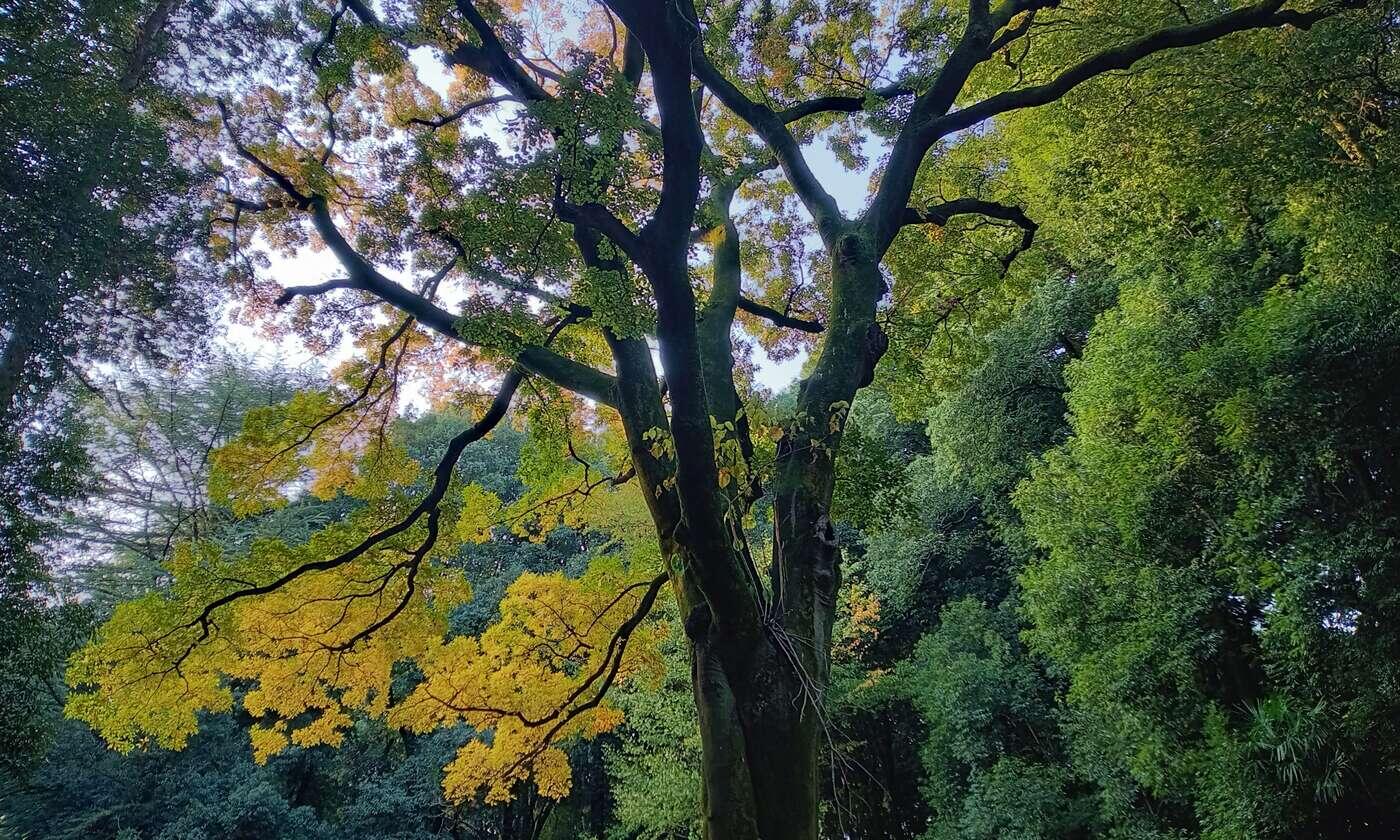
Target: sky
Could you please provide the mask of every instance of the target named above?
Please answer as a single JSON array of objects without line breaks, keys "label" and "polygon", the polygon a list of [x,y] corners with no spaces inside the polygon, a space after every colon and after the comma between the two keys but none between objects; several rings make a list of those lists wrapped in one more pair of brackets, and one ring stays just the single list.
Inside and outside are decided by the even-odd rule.
[{"label": "sky", "polygon": [[[225,318],[221,320],[223,345],[241,354],[298,366],[321,365],[329,368],[348,357],[351,349],[347,343],[327,355],[313,356],[293,335],[278,341],[269,340],[255,328]],[[823,143],[813,143],[803,149],[814,172],[831,193],[841,209],[850,216],[860,212],[867,198],[869,172],[846,170]],[[311,284],[343,274],[334,258],[326,250],[316,251],[308,247],[289,258],[273,253],[266,275],[285,286]],[[796,380],[806,359],[805,354],[781,361],[772,360],[760,346],[753,349],[757,383],[775,392],[780,391]],[[441,61],[432,49],[420,48],[410,53],[419,79],[446,98],[451,79]],[[409,403],[421,402],[414,387],[407,388]],[[878,160],[880,149],[867,149],[867,160]],[[485,130],[504,133],[488,124]]]}]

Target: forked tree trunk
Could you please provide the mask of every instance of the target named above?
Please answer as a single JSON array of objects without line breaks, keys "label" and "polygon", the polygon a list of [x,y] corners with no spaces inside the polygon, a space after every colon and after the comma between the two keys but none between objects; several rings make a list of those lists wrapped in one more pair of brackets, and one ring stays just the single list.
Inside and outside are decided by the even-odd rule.
[{"label": "forked tree trunk", "polygon": [[[849,299],[870,301],[867,312],[848,302],[851,325],[826,337],[843,352],[844,364],[818,368],[804,384],[799,411],[802,416],[781,440],[770,490],[774,501],[774,546],[768,585],[762,587],[753,571],[759,626],[728,627],[713,617],[703,597],[679,574],[673,574],[691,653],[693,690],[703,745],[703,816],[707,840],[817,840],[820,802],[819,775],[827,722],[824,704],[837,594],[840,584],[840,554],[829,514],[835,473],[835,456],[847,411],[857,389],[866,384],[885,346],[882,333],[872,328],[874,291],[881,281],[876,267],[856,241],[833,267]],[[670,545],[673,571],[703,562],[689,545]],[[711,558],[711,566],[752,568],[752,563],[732,558]]]},{"label": "forked tree trunk", "polygon": [[820,799],[819,769],[826,728],[824,693],[828,678],[832,623],[839,581],[839,552],[824,505],[803,504],[799,497],[775,504],[777,549],[767,596],[761,600],[761,628],[728,628],[715,621],[704,601],[676,578],[691,656],[693,692],[703,747],[703,819],[707,840],[816,840]]}]

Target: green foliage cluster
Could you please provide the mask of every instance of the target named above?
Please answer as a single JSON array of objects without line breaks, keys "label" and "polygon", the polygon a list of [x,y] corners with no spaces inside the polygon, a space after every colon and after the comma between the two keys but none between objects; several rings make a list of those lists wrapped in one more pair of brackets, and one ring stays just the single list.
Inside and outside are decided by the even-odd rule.
[{"label": "green foliage cluster", "polygon": [[[1394,237],[1394,144],[1383,126],[1391,69],[1385,32],[1360,25],[1334,27],[1309,47],[1265,36],[1214,46],[1221,78],[1189,81],[1173,63],[1111,82],[948,150],[1002,190],[1028,197],[1027,211],[1040,222],[1041,259],[1019,263],[989,298],[954,266],[930,260],[915,236],[895,275],[940,300],[958,296],[957,319],[930,305],[927,324],[903,325],[879,386],[856,404],[843,515],[859,528],[865,551],[852,570],[882,595],[880,637],[852,672],[839,699],[851,751],[878,779],[850,786],[920,819],[908,837],[1250,837],[1391,836],[1400,825],[1395,742],[1397,495],[1395,401],[1400,304]],[[899,763],[873,749],[889,725],[921,743],[919,802],[888,779]],[[926,422],[927,455],[908,454],[906,423]],[[1306,90],[1282,81],[1309,74],[1318,84]],[[1142,119],[1115,120],[1130,105]]]},{"label": "green foliage cluster", "polygon": [[[1046,454],[1014,496],[1030,535],[1043,551],[1022,573],[1030,644],[1070,676],[1068,702],[1085,751],[1119,758],[1103,769],[1168,802],[1190,804],[1206,829],[1228,837],[1250,828],[1275,833],[1346,819],[1361,825],[1393,806],[1361,794],[1349,779],[1357,773],[1382,790],[1399,767],[1388,745],[1397,710],[1393,704],[1395,494],[1393,398],[1379,383],[1393,380],[1400,332],[1396,291],[1386,283],[1342,284],[1321,278],[1294,284],[1275,259],[1246,256],[1193,282],[1143,283],[1124,290],[1117,307],[1096,325],[1083,364],[1070,369],[1071,439]],[[1239,778],[1220,779],[1205,771],[1234,765]]]},{"label": "green foliage cluster", "polygon": [[[167,126],[168,104],[145,81],[130,35],[138,30],[146,4],[124,0],[76,3],[14,0],[0,10],[0,277],[0,641],[0,764],[12,771],[42,754],[45,732],[41,711],[31,700],[73,640],[75,611],[51,609],[52,585],[40,546],[53,537],[63,509],[84,493],[91,473],[83,444],[85,431],[76,408],[74,365],[169,351],[173,339],[195,336],[211,300],[195,250],[185,250],[200,219],[186,209],[194,177],[174,159]],[[174,266],[179,259],[187,270],[177,282]],[[150,43],[147,58],[163,50]]]}]

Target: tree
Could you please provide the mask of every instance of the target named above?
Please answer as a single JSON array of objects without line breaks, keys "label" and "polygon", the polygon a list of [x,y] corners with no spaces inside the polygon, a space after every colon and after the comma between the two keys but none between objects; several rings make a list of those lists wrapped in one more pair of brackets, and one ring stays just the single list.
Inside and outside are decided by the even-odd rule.
[{"label": "tree", "polygon": [[[223,22],[260,45],[256,73],[225,56],[231,74],[201,86],[230,153],[221,237],[253,303],[289,305],[310,337],[355,336],[363,356],[329,386],[254,418],[221,458],[214,480],[235,510],[248,513],[284,503],[291,487],[358,498],[361,506],[302,545],[262,543],[234,556],[192,543],[173,565],[172,593],[122,607],[69,676],[80,688],[69,708],[120,746],[150,735],[177,745],[195,729],[195,710],[229,706],[226,676],[257,683],[243,703],[268,724],[254,735],[259,755],[297,743],[336,743],[356,706],[422,729],[462,719],[495,735],[466,745],[446,774],[451,795],[502,798],[527,774],[550,796],[568,791],[568,766],[557,742],[617,724],[605,691],[644,668],[660,634],[643,632],[645,617],[669,582],[685,628],[702,743],[704,828],[711,838],[811,838],[817,836],[820,758],[841,557],[830,509],[846,415],[886,349],[883,260],[902,229],[985,220],[981,241],[1004,249],[986,267],[1002,275],[1038,229],[1022,210],[941,175],[942,150],[993,118],[1056,101],[1084,83],[1163,53],[1261,29],[1305,30],[1361,2],[1293,9],[1273,0],[1218,11],[1211,3],[1124,10],[1112,3],[1065,10],[1049,0],[931,4],[884,16],[860,4],[825,11],[812,4],[605,3],[562,30],[534,25],[563,11],[551,5],[424,4],[384,10],[348,1],[291,15],[239,12]],[[529,516],[613,516],[621,493],[645,501],[654,548],[629,519],[623,554],[602,553],[580,578],[520,578],[507,595],[498,625],[442,644],[442,614],[466,595],[441,560],[505,522],[519,528]],[[493,371],[499,385],[480,418],[453,438],[428,476],[375,421],[396,396],[396,372],[433,365],[449,384],[465,370]],[[539,452],[524,506],[505,505],[481,487],[453,485],[455,460],[499,423],[525,382]],[[734,334],[738,320],[780,350],[794,345],[753,320],[816,342],[790,416],[775,424],[744,400],[748,376]],[[865,210],[848,218],[807,161],[803,144],[824,132],[849,160],[856,126],[887,136],[891,146]],[[246,273],[252,223],[272,246],[291,248],[315,233],[345,276],[280,289]],[[448,104],[418,82],[408,50],[432,48],[458,76]],[[416,660],[425,677],[406,701],[391,705],[387,685],[395,662]],[[761,495],[771,502],[772,533],[764,581],[751,516]],[[515,148],[462,126],[488,112]],[[711,258],[698,296],[692,243],[707,245]],[[760,245],[739,241],[743,195]],[[805,256],[809,230],[820,254]]]},{"label": "tree", "polygon": [[1396,304],[1390,279],[1340,286],[1325,277],[1278,282],[1301,268],[1290,248],[1247,243],[1231,265],[1208,264],[1193,278],[1154,279],[1135,285],[1096,327],[1083,364],[1074,368],[1069,399],[1074,437],[1048,453],[1014,496],[1032,536],[1046,551],[1022,572],[1031,645],[1069,675],[1069,706],[1081,756],[1099,777],[1146,790],[1208,836],[1297,836],[1345,825],[1357,835],[1393,833],[1395,802],[1384,792],[1398,765],[1387,744],[1394,714],[1385,689],[1394,655],[1390,613],[1396,589],[1388,560],[1395,520],[1391,397],[1368,383],[1392,367]]},{"label": "tree", "polygon": [[[0,708],[7,769],[32,757],[43,742],[38,709],[22,700],[31,684],[51,679],[74,632],[73,615],[49,609],[50,575],[40,551],[65,507],[86,493],[83,433],[75,408],[82,367],[136,349],[155,354],[173,337],[199,333],[209,288],[201,283],[196,249],[187,250],[196,220],[180,210],[193,175],[173,159],[158,92],[149,82],[150,61],[165,50],[142,2],[52,3],[20,0],[7,5],[0,23],[0,69],[5,89],[0,105],[0,319],[0,634],[5,640],[0,665]],[[176,278],[177,256],[186,269]]]},{"label": "tree", "polygon": [[46,398],[79,366],[111,358],[135,347],[152,353],[171,335],[197,333],[207,301],[193,251],[186,251],[178,283],[173,269],[195,226],[184,204],[193,175],[176,162],[161,115],[160,90],[146,83],[156,33],[144,32],[142,4],[123,2],[76,5],[20,2],[6,14],[0,36],[8,92],[0,112],[0,132],[5,150],[0,165],[0,187],[5,197],[0,233],[8,243],[0,267],[0,328],[5,338],[0,356],[0,416],[5,426],[7,519],[35,515],[36,500],[20,488],[21,477],[10,474],[23,465],[28,430],[40,437],[60,424]]},{"label": "tree", "polygon": [[[1389,539],[1390,470],[1389,393],[1362,383],[1384,374],[1394,315],[1394,250],[1388,246],[1395,198],[1388,134],[1372,123],[1391,110],[1389,30],[1358,22],[1328,31],[1328,43],[1245,45],[1204,85],[1164,66],[1137,77],[1120,95],[1084,99],[1001,128],[1013,171],[1045,179],[1028,211],[1050,219],[1037,243],[1064,249],[1078,279],[1108,269],[1122,286],[1122,298],[1088,328],[1065,333],[1085,357],[1044,382],[1067,389],[1072,425],[1045,435],[1008,436],[1001,400],[1017,393],[1023,371],[1070,352],[1052,336],[1076,320],[1057,313],[1031,342],[995,333],[985,340],[989,358],[931,413],[931,438],[941,461],[979,483],[978,495],[1016,493],[1011,523],[1025,516],[1017,568],[1025,636],[1034,656],[1068,677],[1062,732],[1074,776],[1096,787],[1103,830],[1216,837],[1393,834],[1394,804],[1385,794],[1395,765],[1387,750],[1353,752],[1352,739],[1385,744],[1393,713],[1375,699],[1372,679],[1386,681],[1387,611],[1395,585],[1370,550]],[[1067,434],[1024,484],[1025,456],[1005,444],[1038,438],[1040,450]],[[1110,122],[1127,101],[1144,115],[1128,127]],[[1277,80],[1305,72],[1315,80],[1307,95]],[[1340,144],[1330,127],[1344,115],[1352,141]],[[1020,345],[1032,351],[1011,365],[997,358]],[[1350,603],[1356,624],[1327,617]],[[1016,433],[1047,428],[1031,414]],[[1017,159],[1055,163],[1049,168],[1017,167]]]},{"label": "tree", "polygon": [[[235,436],[246,414],[287,399],[308,377],[230,356],[193,369],[124,371],[103,399],[93,396],[82,405],[94,490],[65,521],[55,586],[68,603],[82,603],[65,635],[21,636],[11,655],[18,661],[39,645],[52,645],[34,678],[14,685],[30,729],[52,729],[48,751],[30,772],[0,776],[0,818],[11,834],[62,837],[112,836],[124,832],[153,837],[442,837],[523,840],[601,833],[606,814],[586,807],[606,794],[599,751],[572,750],[581,777],[570,800],[556,802],[523,785],[511,802],[490,806],[448,802],[442,784],[443,768],[472,735],[464,724],[421,736],[358,714],[341,747],[290,748],[259,767],[246,748],[253,720],[239,709],[202,718],[200,734],[180,753],[149,745],[124,754],[111,751],[83,723],[52,720],[63,701],[55,663],[64,661],[118,603],[161,591],[170,581],[163,564],[176,547],[198,537],[235,550],[258,538],[302,543],[315,531],[345,515],[352,500],[305,497],[283,508],[239,519],[207,497],[208,454]],[[495,622],[508,586],[523,573],[578,572],[587,561],[584,536],[559,528],[542,544],[503,537],[485,545],[470,545],[452,561],[473,583],[473,599],[449,616],[450,633],[476,633]],[[506,427],[456,464],[462,481],[477,483],[510,500],[524,491],[515,474],[525,436]],[[431,415],[395,421],[411,454],[432,456],[453,433],[460,417]],[[403,694],[413,685],[409,674],[398,673],[392,689]]]},{"label": "tree", "polygon": [[[1393,109],[1393,26],[1357,18],[1306,41],[1239,40],[1224,46],[1209,80],[1164,61],[1118,85],[1010,120],[956,150],[950,164],[1000,163],[993,177],[1025,200],[1028,215],[1041,220],[1033,262],[994,288],[920,241],[903,240],[892,260],[897,288],[915,285],[933,316],[941,300],[960,299],[956,319],[930,336],[906,329],[885,358],[876,386],[912,416],[928,415],[931,457],[911,460],[901,476],[857,476],[853,484],[901,504],[865,532],[867,551],[855,566],[881,596],[881,648],[913,631],[931,633],[901,669],[909,688],[878,720],[882,730],[900,725],[896,710],[916,705],[926,727],[900,728],[902,742],[924,742],[931,825],[960,837],[1046,825],[1023,805],[1055,801],[1044,792],[1073,791],[1094,836],[1305,837],[1393,834],[1394,805],[1385,796],[1393,766],[1384,749],[1353,759],[1351,737],[1384,743],[1392,714],[1369,697],[1372,679],[1388,680],[1376,627],[1362,633],[1325,617],[1343,595],[1325,581],[1365,579],[1362,615],[1383,615],[1394,590],[1362,547],[1390,528],[1373,508],[1323,498],[1303,475],[1354,447],[1369,466],[1383,462],[1394,447],[1373,417],[1349,361],[1378,377],[1385,365],[1373,349],[1392,324],[1394,183],[1387,114]],[[927,656],[967,631],[968,610],[927,615],[948,601],[945,578],[967,566],[974,540],[953,539],[948,523],[1004,549],[998,562],[972,561],[987,579],[1048,610],[1020,610],[1018,631],[1029,640],[1075,640],[1072,656],[1020,649],[1010,661],[991,643],[962,660]],[[968,662],[989,673],[1050,673],[1061,705],[1053,717],[1030,705],[1008,712],[1011,691],[978,692]],[[1095,457],[1023,485],[1033,459],[1074,432],[1063,416],[1067,389],[1072,404],[1088,407],[1069,450]],[[1138,584],[1199,568],[1194,596],[1220,607],[1184,618],[1180,603]],[[990,761],[959,762],[948,722],[992,725]],[[984,775],[1030,731],[1039,747],[1065,750],[1050,766],[1020,761],[1015,772]],[[1221,633],[1229,602],[1267,602],[1261,621]],[[1265,702],[1229,696],[1238,674],[1267,673]],[[1173,515],[1173,506],[1190,493],[1222,528]],[[1253,590],[1259,557],[1286,557],[1288,572]],[[1010,497],[1017,486],[1036,503],[1024,513],[1047,542],[1037,546]],[[1037,284],[1030,299],[1005,314],[1027,267]],[[1156,655],[1187,640],[1210,654],[1194,660]],[[1387,498],[1385,470],[1367,466],[1375,500]],[[1243,306],[1242,332],[1216,338],[1216,318],[1232,324]],[[1215,458],[1202,470],[1192,460],[1244,446],[1249,456]],[[842,468],[880,466],[870,457],[851,458],[849,432]],[[1306,588],[1308,608],[1276,592]],[[990,586],[973,592],[989,605],[1003,597]],[[862,743],[861,761],[873,767],[879,752]],[[1331,492],[1344,496],[1350,480],[1339,474]],[[1369,662],[1361,679],[1342,662]],[[1271,426],[1267,445],[1245,442]],[[1247,526],[1259,537],[1220,537]],[[1329,510],[1326,526],[1306,510]],[[1234,582],[1236,562],[1249,585]]]}]

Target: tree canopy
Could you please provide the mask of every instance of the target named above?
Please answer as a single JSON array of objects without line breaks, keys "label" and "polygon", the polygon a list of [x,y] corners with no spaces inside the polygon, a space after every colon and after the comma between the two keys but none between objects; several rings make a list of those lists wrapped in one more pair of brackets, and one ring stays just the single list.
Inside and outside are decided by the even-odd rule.
[{"label": "tree canopy", "polygon": [[[440,761],[441,808],[500,816],[489,829],[702,837],[1311,836],[1340,824],[1356,835],[1394,827],[1393,644],[1395,267],[1393,142],[1395,9],[1385,2],[1117,3],[520,2],[338,2],[285,4],[176,3],[16,14],[14,30],[39,33],[12,61],[43,69],[13,112],[43,111],[86,45],[113,42],[86,110],[113,124],[81,136],[45,112],[16,147],[31,165],[62,160],[78,206],[14,204],[29,249],[14,269],[69,279],[4,304],[12,404],[35,413],[15,452],[66,440],[97,504],[65,517],[77,485],[29,507],[33,543],[72,550],[68,582],[103,620],[68,663],[65,711],[125,754],[201,748],[201,727],[246,730],[255,763],[267,766],[393,733],[405,762]],[[334,360],[320,377],[210,373],[195,388],[152,347],[86,326],[104,304],[164,343],[199,321],[177,292],[210,309],[212,266],[227,297],[224,319]],[[277,826],[326,822],[331,797],[272,805]],[[780,359],[800,360],[798,380],[776,395],[761,381]],[[88,380],[117,347],[148,361]],[[33,599],[42,564],[31,560],[15,589]],[[76,240],[43,231],[89,212]]]}]

